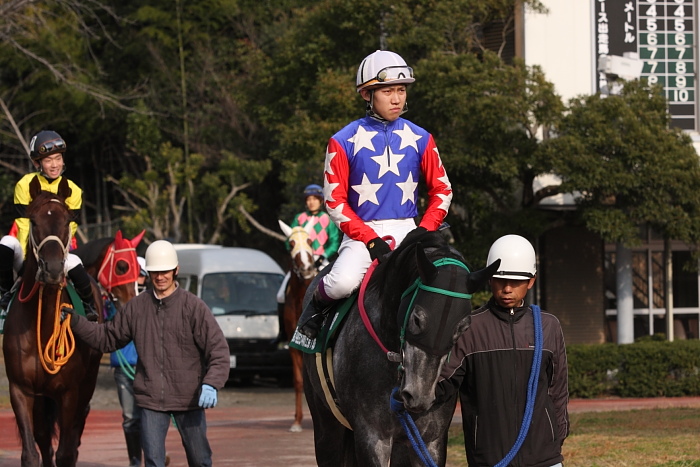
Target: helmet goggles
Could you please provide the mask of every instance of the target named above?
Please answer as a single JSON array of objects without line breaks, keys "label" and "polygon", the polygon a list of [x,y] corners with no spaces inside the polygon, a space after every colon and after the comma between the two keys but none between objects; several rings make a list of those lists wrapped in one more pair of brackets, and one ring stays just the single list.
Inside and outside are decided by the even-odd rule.
[{"label": "helmet goggles", "polygon": [[413,69],[411,67],[403,65],[391,66],[381,68],[375,77],[359,85],[358,89],[364,88],[375,84],[384,83],[388,84],[392,81],[401,80],[396,84],[405,83],[410,83],[414,81]]},{"label": "helmet goggles", "polygon": [[60,138],[56,139],[45,142],[40,145],[37,151],[39,155],[44,156],[59,152],[64,152],[66,149],[66,144],[64,140]]}]

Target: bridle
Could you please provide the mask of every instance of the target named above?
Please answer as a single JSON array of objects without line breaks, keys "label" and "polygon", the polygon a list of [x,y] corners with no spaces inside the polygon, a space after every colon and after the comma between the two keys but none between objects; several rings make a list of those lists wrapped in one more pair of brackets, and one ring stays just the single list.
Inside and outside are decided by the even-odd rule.
[{"label": "bridle", "polygon": [[[57,242],[60,246],[63,253],[63,264],[67,260],[70,243],[70,234],[69,232],[68,237],[64,242],[64,240],[55,235],[50,235],[46,237],[37,245],[36,240],[34,237],[31,224],[30,225],[29,236],[31,248],[38,265],[37,278],[37,282],[39,279],[39,273],[42,269],[45,262],[41,259],[40,254],[41,249],[49,242]],[[65,206],[65,204],[60,199],[52,198],[49,202],[55,202]],[[50,216],[51,212],[49,209],[48,213]]]},{"label": "bridle", "polygon": [[[290,254],[293,260],[292,271],[300,280],[305,281],[312,279],[319,272],[314,263],[314,256],[313,251],[308,242],[309,235],[303,227],[297,226],[292,229],[292,233],[288,236],[292,248]],[[296,257],[302,254],[302,268],[297,264]],[[306,258],[310,259],[311,265],[305,263]]]}]

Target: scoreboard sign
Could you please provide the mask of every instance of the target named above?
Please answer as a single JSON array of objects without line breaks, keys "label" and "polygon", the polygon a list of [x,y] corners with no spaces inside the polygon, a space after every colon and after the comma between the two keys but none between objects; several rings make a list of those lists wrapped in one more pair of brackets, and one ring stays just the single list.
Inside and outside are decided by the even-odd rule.
[{"label": "scoreboard sign", "polygon": [[[695,48],[696,34],[696,0],[595,0],[595,22],[596,58],[607,55],[623,56],[624,52],[635,52],[643,62],[642,77],[652,84],[661,84],[664,88],[672,120],[672,126],[688,130],[698,130],[697,119],[697,89]],[[598,71],[597,88],[599,92],[607,83],[605,75]]]}]

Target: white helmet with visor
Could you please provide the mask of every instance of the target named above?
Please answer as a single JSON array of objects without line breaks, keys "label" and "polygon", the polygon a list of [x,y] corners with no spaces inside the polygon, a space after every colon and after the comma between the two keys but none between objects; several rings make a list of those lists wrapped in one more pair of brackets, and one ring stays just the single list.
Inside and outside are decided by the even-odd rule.
[{"label": "white helmet with visor", "polygon": [[148,247],[145,254],[145,269],[149,272],[160,272],[174,270],[178,265],[178,260],[177,253],[173,245],[169,242],[165,240],[157,240]]},{"label": "white helmet with visor", "polygon": [[365,58],[361,63],[358,69],[356,83],[358,92],[367,87],[379,84],[384,84],[388,85],[413,83],[415,80],[413,76],[413,69],[409,67],[401,56],[393,52],[389,51],[377,50]]},{"label": "white helmet with visor", "polygon": [[536,255],[533,246],[528,240],[521,236],[511,234],[498,238],[492,245],[488,253],[487,266],[500,259],[501,261],[498,271],[494,273],[493,277],[506,279],[525,280],[535,277],[536,273]]}]

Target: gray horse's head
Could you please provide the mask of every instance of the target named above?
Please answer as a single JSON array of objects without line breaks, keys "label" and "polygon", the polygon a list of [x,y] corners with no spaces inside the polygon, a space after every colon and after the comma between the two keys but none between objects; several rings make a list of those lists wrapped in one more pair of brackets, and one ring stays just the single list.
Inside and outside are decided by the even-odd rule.
[{"label": "gray horse's head", "polygon": [[399,320],[404,320],[399,325],[404,327],[405,339],[402,351],[404,369],[398,395],[407,410],[414,412],[422,412],[430,408],[434,401],[435,388],[439,378],[441,369],[449,352],[459,336],[469,328],[471,317],[471,293],[479,289],[498,266],[491,266],[483,271],[471,272],[460,260],[449,258],[442,258],[433,262],[429,260],[422,247],[417,247],[416,258],[420,279],[412,293],[404,293],[399,312]]}]

